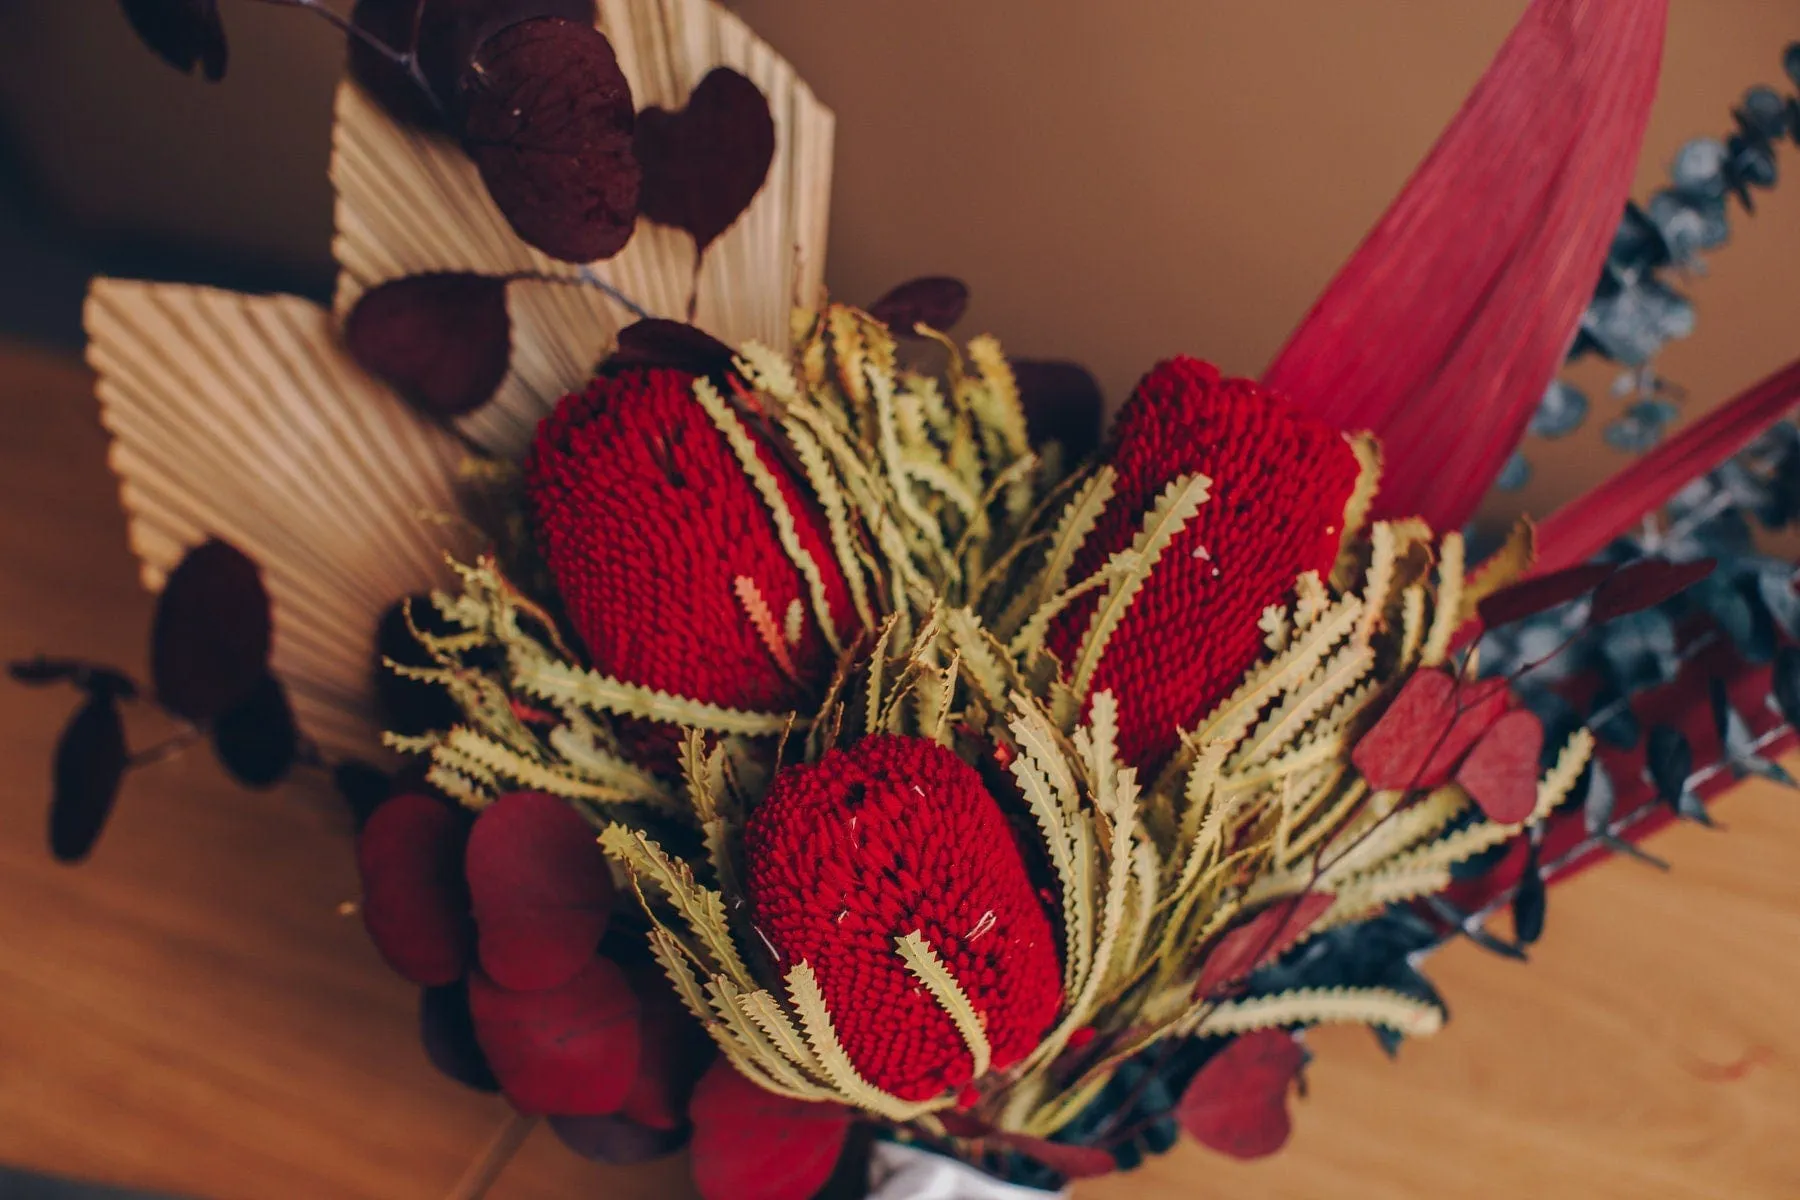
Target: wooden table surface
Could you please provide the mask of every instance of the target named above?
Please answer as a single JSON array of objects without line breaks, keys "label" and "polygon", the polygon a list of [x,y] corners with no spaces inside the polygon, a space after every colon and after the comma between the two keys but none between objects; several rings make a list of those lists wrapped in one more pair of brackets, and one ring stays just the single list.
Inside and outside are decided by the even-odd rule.
[{"label": "wooden table surface", "polygon": [[[346,815],[316,782],[248,795],[226,781],[203,751],[135,774],[92,861],[76,870],[54,864],[44,842],[50,748],[76,698],[0,684],[0,1162],[207,1198],[441,1198],[504,1115],[501,1102],[457,1089],[426,1066],[414,1042],[414,992],[382,967],[356,920],[337,911],[357,891]],[[1322,1030],[1293,1142],[1279,1159],[1238,1165],[1186,1145],[1135,1174],[1083,1184],[1079,1200],[1427,1200],[1542,1197],[1600,1200],[1785,1200],[1800,1196],[1800,796],[1750,783],[1722,802],[1727,834],[1680,827],[1654,843],[1676,868],[1670,877],[1630,863],[1610,863],[1552,892],[1548,938],[1524,967],[1457,944],[1429,964],[1455,1015],[1445,1031],[1387,1062],[1364,1030]],[[140,668],[150,606],[134,580],[85,370],[62,359],[0,347],[0,657],[67,651]],[[582,1164],[539,1130],[493,1190],[497,1200],[680,1200],[691,1195],[681,1158],[629,1171]],[[132,723],[139,744],[160,736],[154,719]]]}]

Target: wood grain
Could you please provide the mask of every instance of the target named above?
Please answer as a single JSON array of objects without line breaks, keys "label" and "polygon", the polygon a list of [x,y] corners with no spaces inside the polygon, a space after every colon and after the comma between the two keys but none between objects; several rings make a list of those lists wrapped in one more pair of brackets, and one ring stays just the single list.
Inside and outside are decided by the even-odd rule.
[{"label": "wood grain", "polygon": [[[202,752],[135,775],[91,863],[72,871],[49,860],[42,831],[49,751],[74,697],[0,686],[0,1161],[208,1198],[429,1199],[444,1196],[499,1123],[502,1106],[438,1079],[415,1047],[413,991],[390,974],[338,905],[356,894],[347,820],[316,780],[250,795],[227,783]],[[1632,864],[1610,863],[1552,893],[1548,938],[1526,968],[1456,945],[1430,963],[1455,1015],[1446,1032],[1387,1061],[1362,1030],[1323,1031],[1311,1040],[1318,1053],[1289,1151],[1271,1162],[1238,1165],[1186,1146],[1135,1174],[1082,1185],[1079,1200],[1394,1200],[1539,1196],[1607,1200],[1786,1200],[1800,1193],[1800,797],[1753,783],[1723,802],[1727,834],[1677,828],[1656,842],[1676,868],[1668,878]],[[140,668],[149,608],[127,555],[85,370],[15,348],[0,351],[0,658],[64,650]],[[578,1162],[540,1130],[496,1186],[497,1199],[681,1200],[692,1195],[680,1158],[625,1172]],[[140,745],[166,732],[147,719],[131,726]]]}]

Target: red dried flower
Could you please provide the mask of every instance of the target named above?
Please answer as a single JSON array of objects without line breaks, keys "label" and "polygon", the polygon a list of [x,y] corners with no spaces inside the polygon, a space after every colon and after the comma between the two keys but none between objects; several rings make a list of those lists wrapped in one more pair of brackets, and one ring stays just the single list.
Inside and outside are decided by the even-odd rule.
[{"label": "red dried flower", "polygon": [[[1346,507],[1360,470],[1348,442],[1337,430],[1293,414],[1285,401],[1246,379],[1226,379],[1210,364],[1184,357],[1162,362],[1142,380],[1119,415],[1110,462],[1118,474],[1115,496],[1075,560],[1075,578],[1085,577],[1133,542],[1147,511],[1170,481],[1185,474],[1201,473],[1211,479],[1210,497],[1167,549],[1106,646],[1090,692],[1112,690],[1120,703],[1120,751],[1126,761],[1152,770],[1173,751],[1180,730],[1192,726],[1232,689],[1261,651],[1263,634],[1257,622],[1266,607],[1289,600],[1297,577],[1308,570],[1327,573],[1335,560]],[[1079,648],[1097,602],[1091,597],[1065,611],[1050,631],[1049,647],[1067,664]]]},{"label": "red dried flower", "polygon": [[[526,471],[538,538],[568,613],[596,668],[623,680],[698,701],[744,709],[779,711],[800,705],[828,677],[835,660],[814,612],[808,583],[780,542],[775,521],[730,446],[691,392],[695,376],[674,369],[631,369],[594,381],[585,392],[566,397],[540,428]],[[848,587],[830,550],[823,519],[767,445],[757,439],[763,462],[778,481],[802,546],[822,574],[829,613],[840,633],[853,627]],[[787,643],[789,613],[800,613],[799,640]]]},{"label": "red dried flower", "polygon": [[829,751],[818,763],[784,769],[746,828],[747,890],[756,927],[778,956],[783,973],[804,959],[812,966],[844,1049],[862,1077],[893,1094],[916,1101],[961,1087],[972,1078],[972,1058],[951,1019],[904,964],[895,940],[920,930],[984,1020],[994,1069],[1013,1065],[1037,1045],[1059,1009],[1063,982],[1052,927],[1035,894],[1005,816],[975,770],[950,751],[926,739],[883,735],[866,738],[848,749]]}]

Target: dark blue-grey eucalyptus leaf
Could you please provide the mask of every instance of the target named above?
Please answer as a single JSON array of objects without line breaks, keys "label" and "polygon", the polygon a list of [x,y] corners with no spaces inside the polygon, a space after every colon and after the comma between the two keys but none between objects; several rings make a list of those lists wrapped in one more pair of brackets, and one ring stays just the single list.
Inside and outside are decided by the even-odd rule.
[{"label": "dark blue-grey eucalyptus leaf", "polygon": [[1792,728],[1800,729],[1800,647],[1789,645],[1781,648],[1775,657],[1772,674],[1772,689],[1779,710],[1785,722]]},{"label": "dark blue-grey eucalyptus leaf", "polygon": [[1674,624],[1669,615],[1659,608],[1625,615],[1611,622],[1600,641],[1600,656],[1618,690],[1625,694],[1632,694],[1672,679],[1680,668]]},{"label": "dark blue-grey eucalyptus leaf", "polygon": [[1764,85],[1756,85],[1745,91],[1735,116],[1746,134],[1766,140],[1778,139],[1787,132],[1787,101],[1773,89]]},{"label": "dark blue-grey eucalyptus leaf", "polygon": [[1521,451],[1515,450],[1505,463],[1495,481],[1495,487],[1502,491],[1517,491],[1526,486],[1532,475],[1530,463]]},{"label": "dark blue-grey eucalyptus leaf", "polygon": [[1547,905],[1547,890],[1540,868],[1538,847],[1534,842],[1529,849],[1527,859],[1513,897],[1512,908],[1515,936],[1522,945],[1528,946],[1538,942],[1543,932]]},{"label": "dark blue-grey eucalyptus leaf", "polygon": [[1709,697],[1715,725],[1723,751],[1726,764],[1736,778],[1755,775],[1789,787],[1796,786],[1794,779],[1782,766],[1763,755],[1744,717],[1731,704],[1728,688],[1723,678],[1716,677],[1709,681]]},{"label": "dark blue-grey eucalyptus leaf", "polygon": [[1641,735],[1641,726],[1624,693],[1608,675],[1593,698],[1587,725],[1602,740],[1622,750],[1628,750],[1635,747]]},{"label": "dark blue-grey eucalyptus leaf", "polygon": [[1795,590],[1795,573],[1791,564],[1772,559],[1759,559],[1756,564],[1754,578],[1758,596],[1772,619],[1789,638],[1800,639],[1800,593]]},{"label": "dark blue-grey eucalyptus leaf", "polygon": [[1788,45],[1784,50],[1783,61],[1784,71],[1788,77],[1796,86],[1800,88],[1800,40]]},{"label": "dark blue-grey eucalyptus leaf", "polygon": [[1591,761],[1587,771],[1589,782],[1583,805],[1584,823],[1590,835],[1602,833],[1608,829],[1615,813],[1617,793],[1609,772],[1597,761]]},{"label": "dark blue-grey eucalyptus leaf", "polygon": [[1717,138],[1703,137],[1690,140],[1679,149],[1672,163],[1670,173],[1675,190],[1685,196],[1704,199],[1722,199],[1726,189],[1722,174],[1727,154],[1725,144]]},{"label": "dark blue-grey eucalyptus leaf", "polygon": [[1654,278],[1645,278],[1627,284],[1608,297],[1594,299],[1583,318],[1583,327],[1608,358],[1628,366],[1638,366],[1648,361],[1669,339],[1689,336],[1694,326],[1694,312],[1691,302]]},{"label": "dark blue-grey eucalyptus leaf", "polygon": [[1629,407],[1624,415],[1608,424],[1603,434],[1604,439],[1610,446],[1625,453],[1640,454],[1648,451],[1659,443],[1667,427],[1676,417],[1677,411],[1674,405],[1662,400],[1648,400],[1635,403]]},{"label": "dark blue-grey eucalyptus leaf", "polygon": [[[1729,214],[1723,195],[1725,183],[1722,175],[1717,178],[1718,195],[1694,195],[1683,191],[1667,190],[1653,196],[1646,209],[1646,216],[1657,228],[1666,245],[1671,262],[1680,265],[1694,264],[1702,252],[1724,245],[1730,238]],[[1667,337],[1680,338],[1688,334],[1671,331]]]},{"label": "dark blue-grey eucalyptus leaf", "polygon": [[1670,863],[1645,850],[1637,844],[1610,834],[1599,835],[1600,844],[1609,852],[1627,857],[1661,871],[1666,872],[1670,870]]},{"label": "dark blue-grey eucalyptus leaf", "polygon": [[1693,770],[1693,759],[1691,747],[1687,739],[1680,731],[1668,726],[1656,726],[1649,731],[1647,749],[1647,767],[1660,799],[1671,806],[1678,808],[1682,797],[1689,791],[1688,780]]},{"label": "dark blue-grey eucalyptus leaf", "polygon": [[1528,431],[1533,435],[1548,438],[1559,438],[1575,431],[1584,421],[1589,409],[1589,402],[1585,394],[1572,385],[1560,380],[1553,380],[1546,390],[1529,424]]}]

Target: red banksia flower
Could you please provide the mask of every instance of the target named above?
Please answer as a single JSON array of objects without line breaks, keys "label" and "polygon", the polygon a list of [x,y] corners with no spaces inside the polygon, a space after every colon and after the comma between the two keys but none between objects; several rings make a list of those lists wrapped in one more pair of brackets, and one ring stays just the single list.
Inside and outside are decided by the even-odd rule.
[{"label": "red banksia flower", "polygon": [[787,972],[804,959],[814,970],[837,1033],[857,1071],[873,1084],[904,1099],[924,1099],[964,1085],[972,1078],[973,1058],[950,1017],[905,965],[895,940],[919,930],[982,1017],[996,1070],[1017,1062],[1038,1044],[1061,1005],[1062,977],[1051,924],[1040,904],[1004,814],[973,769],[948,750],[926,739],[882,735],[827,753],[818,763],[784,769],[747,824],[745,860],[753,920]]},{"label": "red banksia flower", "polygon": [[[661,368],[630,370],[595,380],[585,392],[566,397],[540,428],[526,469],[539,543],[576,631],[596,668],[619,679],[689,699],[741,709],[778,711],[797,706],[828,678],[835,660],[813,608],[808,582],[781,544],[774,519],[728,443],[692,393],[694,375]],[[819,568],[831,617],[840,632],[850,629],[852,606],[817,511],[770,449],[759,441],[762,460],[776,479],[794,519],[800,545]],[[798,613],[798,641],[788,642],[792,613]]]},{"label": "red banksia flower", "polygon": [[[1296,416],[1284,401],[1248,380],[1223,378],[1214,366],[1183,356],[1158,365],[1138,386],[1118,417],[1110,463],[1118,474],[1115,495],[1075,561],[1075,579],[1101,569],[1111,555],[1129,547],[1161,491],[1178,476],[1199,473],[1211,479],[1210,497],[1166,550],[1108,642],[1089,692],[1113,691],[1120,705],[1120,752],[1125,761],[1152,770],[1174,750],[1180,730],[1191,726],[1228,694],[1261,652],[1263,633],[1257,622],[1266,607],[1289,600],[1297,577],[1308,570],[1328,574],[1336,555],[1346,510],[1360,467],[1343,435],[1321,423]],[[1072,662],[1090,622],[1094,599],[1070,607],[1052,628],[1049,646],[1065,663]]]}]

